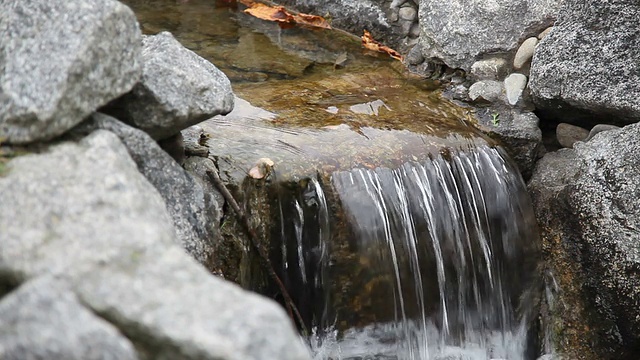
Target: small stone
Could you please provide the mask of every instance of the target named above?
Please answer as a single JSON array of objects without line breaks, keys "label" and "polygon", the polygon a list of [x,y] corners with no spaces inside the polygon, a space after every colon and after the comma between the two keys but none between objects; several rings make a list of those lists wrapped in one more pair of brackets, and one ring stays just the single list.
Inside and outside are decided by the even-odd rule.
[{"label": "small stone", "polygon": [[601,132],[617,129],[621,128],[619,127],[614,125],[606,124],[596,124],[590,131],[588,135],[584,140],[585,142],[590,140],[597,134]]},{"label": "small stone", "polygon": [[583,141],[587,138],[589,134],[588,130],[581,127],[565,123],[560,123],[556,128],[556,137],[560,145],[566,148],[572,148],[574,143],[578,141]]},{"label": "small stone", "polygon": [[527,82],[527,78],[524,74],[514,73],[507,77],[504,81],[504,86],[506,91],[507,99],[510,105],[515,105],[520,98],[526,86]]},{"label": "small stone", "polygon": [[409,32],[409,37],[415,38],[419,37],[420,33],[420,29],[419,22],[415,22],[412,26]]},{"label": "small stone", "polygon": [[553,26],[549,27],[544,30],[538,35],[538,39],[541,40],[554,28],[552,27]]},{"label": "small stone", "polygon": [[473,101],[480,100],[484,100],[490,102],[494,102],[500,100],[502,96],[503,92],[503,85],[501,82],[490,80],[485,80],[474,83],[469,89],[469,98]]},{"label": "small stone", "polygon": [[417,11],[414,7],[410,6],[405,6],[401,8],[400,7],[399,14],[400,19],[408,21],[414,21],[417,17]]},{"label": "small stone", "polygon": [[475,62],[471,68],[471,75],[480,80],[498,80],[502,78],[507,75],[508,69],[508,64],[506,60],[502,58],[490,58]]},{"label": "small stone", "polygon": [[517,51],[515,55],[513,65],[514,69],[518,70],[522,69],[523,66],[530,61],[533,56],[535,48],[539,40],[535,37],[530,37],[523,42]]}]

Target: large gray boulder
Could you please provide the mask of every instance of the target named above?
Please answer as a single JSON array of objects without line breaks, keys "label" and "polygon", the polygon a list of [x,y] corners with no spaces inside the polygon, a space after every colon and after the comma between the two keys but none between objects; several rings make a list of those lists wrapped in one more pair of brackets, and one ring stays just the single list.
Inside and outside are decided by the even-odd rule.
[{"label": "large gray boulder", "polygon": [[[640,240],[640,184],[637,180],[640,176],[640,123],[599,133],[587,142],[576,142],[574,148],[547,155],[538,165],[529,186],[535,205],[538,219],[546,233],[546,242],[551,250],[547,262],[555,267],[555,272],[560,282],[564,282],[563,293],[575,293],[574,298],[564,298],[563,302],[575,304],[571,311],[585,310],[581,316],[563,315],[572,318],[563,324],[564,328],[575,327],[569,331],[563,330],[560,338],[574,331],[589,342],[602,358],[631,359],[637,357],[637,350],[640,346]],[[577,318],[583,325],[571,323]]]},{"label": "large gray boulder", "polygon": [[544,116],[567,122],[593,125],[599,122],[625,124],[640,121],[640,50],[640,32],[637,22],[640,17],[640,3],[635,0],[612,0],[608,1],[592,0],[565,0],[557,22],[553,29],[539,44],[533,58],[529,88],[537,106]]},{"label": "large gray boulder", "polygon": [[146,133],[121,122],[109,116],[96,112],[89,120],[76,130],[87,133],[100,129],[107,130],[117,135],[125,146],[140,171],[161,195],[163,199],[176,231],[176,238],[184,249],[199,262],[206,265],[213,254],[213,246],[219,239],[219,225],[222,214],[222,208],[223,202],[216,198],[217,191],[213,189],[206,189],[191,175],[187,172]]},{"label": "large gray boulder", "polygon": [[6,360],[32,359],[37,360],[119,360],[128,360],[139,359],[133,344],[112,325],[94,314],[80,303],[75,294],[67,289],[63,282],[44,277],[26,283],[0,301],[0,358]]},{"label": "large gray boulder", "polygon": [[183,129],[219,114],[225,115],[233,109],[234,99],[229,79],[211,63],[184,47],[167,31],[154,36],[145,36],[143,41],[142,60],[143,68],[141,80],[132,91],[109,105],[104,111],[147,132],[155,139],[162,139],[177,134]]},{"label": "large gray boulder", "polygon": [[519,0],[497,1],[457,0],[448,1],[432,0],[420,0],[419,15],[421,30],[419,45],[426,59],[440,61],[453,68],[459,68],[470,72],[472,63],[490,54],[515,53],[521,42],[527,38],[536,35],[553,23],[562,0]]},{"label": "large gray boulder", "polygon": [[30,1],[0,1],[0,107],[0,138],[15,145],[54,138],[79,123],[99,107],[130,90],[140,77],[141,71],[140,61],[141,35],[135,16],[129,8],[113,0],[85,0],[63,1],[34,0]]},{"label": "large gray boulder", "polygon": [[309,359],[309,355],[293,329],[292,323],[277,304],[213,276],[184,251],[174,240],[175,231],[162,198],[143,176],[116,135],[106,130],[98,130],[77,142],[65,142],[36,154],[19,156],[8,163],[0,179],[0,191],[3,195],[0,204],[0,283],[14,283],[49,274],[62,278],[83,304],[114,325],[132,341],[140,357],[166,359]]}]

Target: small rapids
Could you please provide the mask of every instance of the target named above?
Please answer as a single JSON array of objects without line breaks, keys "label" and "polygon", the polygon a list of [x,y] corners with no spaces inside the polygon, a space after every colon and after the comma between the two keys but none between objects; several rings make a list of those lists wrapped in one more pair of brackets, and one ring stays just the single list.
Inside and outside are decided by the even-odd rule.
[{"label": "small rapids", "polygon": [[[314,332],[308,340],[315,359],[405,359],[409,360],[450,359],[535,359],[534,336],[529,336],[533,319],[538,237],[535,223],[524,185],[517,171],[500,148],[480,146],[465,151],[446,149],[426,162],[408,162],[395,169],[383,167],[335,171],[324,186],[341,206],[332,208],[337,220],[329,221],[331,210],[327,195],[317,180],[310,181],[302,192],[301,200],[280,198],[281,229],[292,228],[282,232],[282,274]],[[294,209],[287,215],[287,206]]]}]

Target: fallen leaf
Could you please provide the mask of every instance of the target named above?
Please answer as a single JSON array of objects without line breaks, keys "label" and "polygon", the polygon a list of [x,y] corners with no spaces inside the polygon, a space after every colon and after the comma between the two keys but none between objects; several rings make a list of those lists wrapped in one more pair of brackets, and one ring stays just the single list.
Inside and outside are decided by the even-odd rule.
[{"label": "fallen leaf", "polygon": [[290,13],[283,6],[272,6],[261,3],[254,2],[253,0],[239,0],[237,1],[249,7],[243,11],[244,12],[257,18],[264,20],[278,22],[281,27],[289,27],[297,25],[300,26],[314,28],[331,29],[330,25],[324,18],[320,16],[301,13],[295,14]]},{"label": "fallen leaf", "polygon": [[374,51],[381,52],[389,54],[393,58],[402,61],[404,57],[400,53],[382,44],[374,39],[368,30],[364,30],[364,35],[361,37],[363,46],[367,49]]},{"label": "fallen leaf", "polygon": [[304,26],[315,28],[331,29],[330,24],[324,18],[320,16],[301,13],[293,15],[296,23],[299,25]]},{"label": "fallen leaf", "polygon": [[284,7],[273,7],[260,3],[253,3],[250,7],[244,10],[244,12],[253,16],[260,19],[284,23],[291,23],[295,22],[294,17],[286,11]]}]

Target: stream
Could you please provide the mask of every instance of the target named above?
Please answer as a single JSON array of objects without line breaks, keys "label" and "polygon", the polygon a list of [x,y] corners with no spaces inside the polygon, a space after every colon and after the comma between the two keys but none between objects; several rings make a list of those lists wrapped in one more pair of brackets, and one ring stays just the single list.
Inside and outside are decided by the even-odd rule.
[{"label": "stream", "polygon": [[[535,359],[536,344],[535,321],[538,284],[539,239],[530,202],[518,170],[501,147],[475,130],[470,111],[441,97],[437,83],[407,74],[400,62],[362,48],[358,39],[342,32],[294,28],[284,29],[212,0],[170,1],[126,0],[136,13],[145,35],[170,30],[182,44],[212,62],[230,77],[237,98],[234,112],[198,124],[208,136],[207,147],[216,155],[221,176],[242,202],[278,274],[287,287],[311,334],[305,338],[315,359],[347,360],[382,359],[432,360]],[[282,302],[273,283],[246,250],[228,277],[246,287]],[[275,163],[266,179],[253,179],[246,174],[263,157]],[[226,227],[226,241],[241,242],[232,223]]]}]

